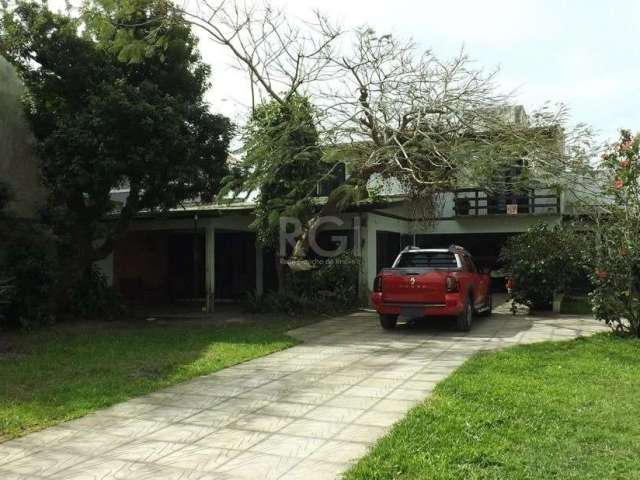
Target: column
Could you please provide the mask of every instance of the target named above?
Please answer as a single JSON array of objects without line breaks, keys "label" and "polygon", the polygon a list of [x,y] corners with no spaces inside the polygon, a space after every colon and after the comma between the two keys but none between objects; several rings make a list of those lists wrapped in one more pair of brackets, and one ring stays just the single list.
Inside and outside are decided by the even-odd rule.
[{"label": "column", "polygon": [[256,293],[259,296],[263,294],[264,287],[263,286],[263,249],[261,245],[256,241],[255,251],[256,261],[256,266],[255,270],[256,274],[256,279],[255,283]]},{"label": "column", "polygon": [[205,259],[206,269],[206,289],[207,293],[206,300],[206,306],[207,312],[214,312],[215,273],[215,229],[212,225],[206,228],[206,235],[205,239],[206,243],[205,248],[206,261]]}]

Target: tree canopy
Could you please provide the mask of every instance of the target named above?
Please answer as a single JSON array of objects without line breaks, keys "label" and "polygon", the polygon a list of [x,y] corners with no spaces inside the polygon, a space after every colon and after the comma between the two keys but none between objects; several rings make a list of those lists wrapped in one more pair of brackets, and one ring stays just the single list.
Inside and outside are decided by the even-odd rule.
[{"label": "tree canopy", "polygon": [[[210,113],[204,98],[208,85],[209,67],[201,61],[195,36],[180,15],[164,10],[164,3],[151,0],[89,2],[83,15],[52,12],[45,2],[22,1],[4,12],[0,25],[0,52],[17,70],[26,88],[25,111],[34,136],[43,180],[49,192],[48,220],[68,248],[68,255],[76,271],[109,254],[115,239],[125,231],[134,216],[141,210],[163,210],[175,207],[185,200],[197,198],[212,198],[226,173],[227,148],[233,131],[230,121],[223,116]],[[114,205],[109,192],[124,187],[130,191],[123,205]],[[165,19],[160,27],[152,20],[159,16]]]},{"label": "tree canopy", "polygon": [[232,192],[253,192],[257,194],[256,218],[254,225],[259,239],[264,245],[275,246],[278,240],[278,231],[281,217],[286,216],[292,217],[306,221],[313,213],[313,200],[315,196],[317,183],[325,171],[321,162],[322,152],[319,143],[314,109],[307,98],[292,94],[283,104],[273,101],[266,102],[257,106],[244,130],[245,152],[242,161],[225,180],[225,187],[221,193]]}]

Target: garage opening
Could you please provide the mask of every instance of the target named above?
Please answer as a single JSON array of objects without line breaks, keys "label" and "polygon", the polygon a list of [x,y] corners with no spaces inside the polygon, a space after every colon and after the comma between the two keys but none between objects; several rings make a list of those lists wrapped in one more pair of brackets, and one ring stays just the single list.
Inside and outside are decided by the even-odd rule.
[{"label": "garage opening", "polygon": [[223,302],[239,301],[248,293],[256,290],[256,241],[254,233],[244,232],[222,231],[216,230],[215,237],[215,300]]}]

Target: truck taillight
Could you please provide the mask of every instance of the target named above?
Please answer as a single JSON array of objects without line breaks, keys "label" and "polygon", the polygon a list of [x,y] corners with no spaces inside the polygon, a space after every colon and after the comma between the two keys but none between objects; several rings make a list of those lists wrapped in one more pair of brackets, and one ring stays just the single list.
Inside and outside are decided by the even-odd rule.
[{"label": "truck taillight", "polygon": [[375,277],[373,285],[373,291],[376,292],[382,292],[382,277],[378,276],[376,277]]},{"label": "truck taillight", "polygon": [[446,277],[446,289],[447,293],[451,293],[458,292],[459,290],[459,283],[457,278],[453,276],[450,276]]}]

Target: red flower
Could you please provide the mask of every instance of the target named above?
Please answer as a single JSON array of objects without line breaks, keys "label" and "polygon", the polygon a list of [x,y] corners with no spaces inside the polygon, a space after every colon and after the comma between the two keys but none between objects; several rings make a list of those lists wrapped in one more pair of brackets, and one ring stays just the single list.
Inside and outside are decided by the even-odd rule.
[{"label": "red flower", "polygon": [[606,279],[608,276],[608,272],[604,270],[596,270],[595,275],[600,279]]},{"label": "red flower", "polygon": [[616,190],[619,190],[623,188],[624,187],[624,183],[622,179],[618,178],[617,178],[614,183],[614,186]]},{"label": "red flower", "polygon": [[620,165],[624,168],[628,168],[630,165],[630,161],[627,159],[624,159],[620,160]]},{"label": "red flower", "polygon": [[623,151],[631,148],[633,144],[633,139],[630,139],[621,144],[621,150]]}]

